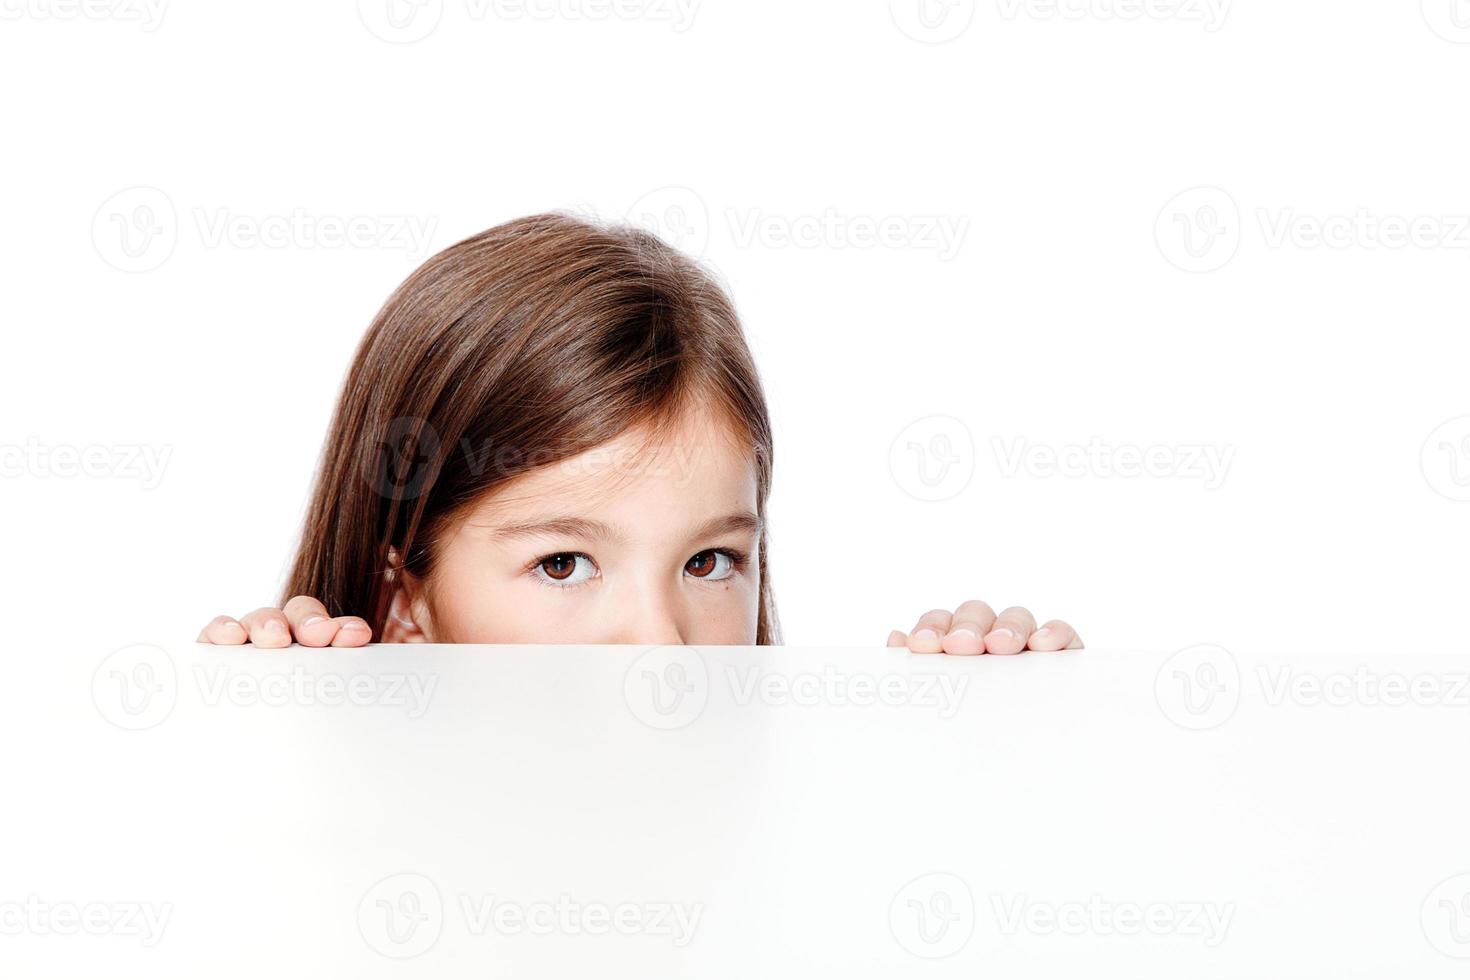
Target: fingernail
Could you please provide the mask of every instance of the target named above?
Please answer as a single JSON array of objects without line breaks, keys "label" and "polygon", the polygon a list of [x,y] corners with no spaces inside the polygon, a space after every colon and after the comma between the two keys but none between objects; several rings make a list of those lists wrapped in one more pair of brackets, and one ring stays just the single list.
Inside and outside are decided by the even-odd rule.
[{"label": "fingernail", "polygon": [[318,622],[324,621],[325,617],[316,614],[312,614],[304,619],[301,624],[302,627],[310,626]]},{"label": "fingernail", "polygon": [[968,636],[972,638],[978,638],[976,631],[968,627],[961,626],[953,629],[947,636]]},{"label": "fingernail", "polygon": [[265,625],[265,631],[272,633],[280,633],[285,631],[285,624],[278,620],[271,619]]},{"label": "fingernail", "polygon": [[244,627],[239,622],[231,620],[221,624],[222,627],[227,628],[231,628],[239,631],[244,632]]},{"label": "fingernail", "polygon": [[1008,628],[1003,627],[994,629],[990,632],[989,636],[998,636],[1015,639],[1016,635],[1015,632]]},{"label": "fingernail", "polygon": [[355,621],[351,621],[340,627],[344,630],[357,631],[363,631],[369,628],[363,623]]},{"label": "fingernail", "polygon": [[1033,634],[1033,637],[1040,637],[1050,635],[1051,631],[1048,627],[1042,627]]},{"label": "fingernail", "polygon": [[926,627],[914,631],[913,638],[922,638],[937,639],[939,634],[933,629]]}]

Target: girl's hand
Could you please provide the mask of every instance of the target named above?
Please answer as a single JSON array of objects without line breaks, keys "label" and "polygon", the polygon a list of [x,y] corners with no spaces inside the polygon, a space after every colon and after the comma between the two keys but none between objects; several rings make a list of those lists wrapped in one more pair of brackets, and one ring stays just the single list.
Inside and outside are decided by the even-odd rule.
[{"label": "girl's hand", "polygon": [[944,653],[956,655],[997,654],[1016,654],[1026,650],[1047,651],[1082,648],[1083,644],[1073,628],[1061,620],[1051,620],[1038,629],[1033,615],[1023,607],[1009,607],[997,615],[988,604],[978,600],[963,602],[952,614],[947,610],[935,609],[923,614],[909,635],[895,630],[890,635],[887,645],[891,647],[906,646],[913,653]]},{"label": "girl's hand", "polygon": [[227,616],[216,617],[201,632],[196,642],[226,645],[240,645],[248,642],[263,648],[279,648],[288,646],[294,641],[306,647],[353,647],[365,645],[372,639],[371,630],[363,619],[353,616],[329,617],[322,603],[312,597],[298,596],[288,601],[283,609],[264,607],[251,612],[237,621]]}]

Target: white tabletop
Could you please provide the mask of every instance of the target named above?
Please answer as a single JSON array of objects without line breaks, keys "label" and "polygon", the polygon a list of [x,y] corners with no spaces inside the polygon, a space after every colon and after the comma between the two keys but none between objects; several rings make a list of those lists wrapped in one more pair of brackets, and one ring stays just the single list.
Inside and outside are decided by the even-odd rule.
[{"label": "white tabletop", "polygon": [[1281,651],[1256,657],[1204,646],[1173,654],[1109,651],[957,659],[880,649],[374,646],[360,651],[175,646],[129,646],[106,657],[35,659],[5,697],[8,786],[0,826],[0,975],[20,977],[749,977],[756,976],[1169,977],[1462,977],[1470,966],[1470,785],[1470,666],[1461,655],[1395,651],[1367,661]]}]

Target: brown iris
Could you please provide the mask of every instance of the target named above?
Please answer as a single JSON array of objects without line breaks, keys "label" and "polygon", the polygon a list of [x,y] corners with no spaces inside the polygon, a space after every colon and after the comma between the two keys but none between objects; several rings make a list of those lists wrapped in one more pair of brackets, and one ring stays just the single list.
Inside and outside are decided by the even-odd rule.
[{"label": "brown iris", "polygon": [[717,558],[715,551],[705,551],[694,556],[686,566],[686,570],[696,577],[706,577],[716,568]]},{"label": "brown iris", "polygon": [[569,578],[575,568],[577,556],[570,554],[558,554],[550,557],[543,561],[540,567],[550,578],[560,581]]}]

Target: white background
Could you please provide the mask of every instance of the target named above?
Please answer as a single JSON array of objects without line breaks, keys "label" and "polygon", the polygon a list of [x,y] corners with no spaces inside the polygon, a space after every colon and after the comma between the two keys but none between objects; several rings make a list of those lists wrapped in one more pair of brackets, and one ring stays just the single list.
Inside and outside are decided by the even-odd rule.
[{"label": "white background", "polygon": [[[0,686],[0,902],[165,902],[176,910],[167,940],[147,950],[127,936],[0,935],[6,976],[391,975],[522,974],[693,975],[904,975],[947,948],[915,942],[905,900],[973,897],[948,976],[1457,976],[1467,955],[1462,611],[1470,536],[1467,126],[1470,8],[1464,1],[1241,3],[1011,0],[557,4],[424,0],[393,28],[386,0],[322,4],[0,0],[0,254],[4,368],[0,391],[6,675]],[[383,299],[429,253],[494,224],[548,208],[648,221],[716,269],[731,287],[767,385],[777,432],[771,568],[788,643],[848,649],[708,652],[707,711],[664,731],[629,694],[645,656],[700,657],[698,651],[458,649],[256,654],[190,646],[203,621],[271,601],[288,562],[325,427],[353,347]],[[450,915],[436,948],[408,964],[380,956],[357,903],[403,892],[400,874],[423,874],[445,895],[707,902],[703,941],[686,955],[656,940],[474,938]],[[1093,648],[1080,654],[963,660],[868,649],[927,609],[976,597],[1071,620]],[[987,901],[1021,894],[1048,908],[1087,900],[1230,903],[1237,913],[1228,942],[997,932]],[[734,696],[722,667],[750,665],[790,678],[834,671],[903,678],[926,671],[974,683],[962,713]],[[392,705],[263,701],[250,678],[424,672],[443,681],[434,710],[415,723]],[[1158,446],[1160,470],[1120,477],[1102,461]],[[1363,672],[1428,691],[1411,703],[1347,683]],[[127,701],[137,677],[170,682],[139,720]],[[1048,473],[1044,459],[1093,445],[1081,471]],[[202,681],[224,670],[246,682],[221,700]],[[350,222],[363,241],[322,239]]]},{"label": "white background", "polygon": [[[332,4],[2,0],[0,59],[6,151],[0,255],[6,374],[1,394],[9,633],[65,631],[85,658],[131,642],[189,637],[216,612],[242,613],[273,598],[288,560],[325,426],[352,349],[381,301],[425,255],[495,223],[548,208],[654,220],[728,280],[768,387],[777,436],[771,571],[790,644],[877,644],[928,608],[977,597],[1071,620],[1090,644],[1166,650],[1212,641],[1242,650],[1460,648],[1470,490],[1465,289],[1470,262],[1464,109],[1470,42],[1449,0],[1391,3],[975,2],[915,3],[621,2],[617,6],[429,0],[395,31],[384,0]],[[1165,474],[1121,477],[1093,462],[1070,475],[1006,468],[1012,448],[1061,454],[1096,439],[1107,452],[1163,446]],[[1378,223],[1428,218],[1417,244],[1352,227],[1331,247],[1307,236],[1363,212]],[[101,446],[103,476],[61,476],[53,455]],[[156,487],[121,461],[138,446],[169,455]],[[951,462],[931,501],[910,443]],[[366,242],[331,246],[317,232],[365,218]],[[1205,448],[1230,462],[1214,482],[1188,465]],[[130,258],[119,222],[160,230]],[[305,230],[261,242],[295,214]],[[405,219],[432,233],[414,242],[398,229]]]}]

